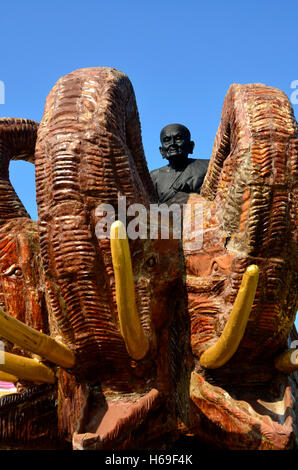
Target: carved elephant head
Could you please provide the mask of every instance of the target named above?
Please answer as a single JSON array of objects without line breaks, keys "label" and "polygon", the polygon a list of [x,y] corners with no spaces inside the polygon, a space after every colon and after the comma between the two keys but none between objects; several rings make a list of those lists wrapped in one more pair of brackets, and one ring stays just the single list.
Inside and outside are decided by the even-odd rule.
[{"label": "carved elephant head", "polygon": [[[132,85],[124,73],[108,68],[81,69],[60,79],[47,98],[45,110],[39,129],[35,155],[39,234],[45,281],[49,329],[55,356],[44,346],[46,360],[58,364],[58,427],[61,440],[72,441],[75,449],[169,448],[181,434],[193,434],[214,447],[235,448],[291,448],[295,436],[294,423],[295,366],[288,361],[287,342],[295,317],[297,298],[295,291],[296,241],[294,237],[294,184],[297,167],[297,125],[287,98],[279,90],[261,85],[233,85],[227,94],[208,172],[200,195],[178,195],[168,203],[188,207],[188,216],[183,220],[183,240],[163,237],[115,241],[121,256],[116,258],[112,240],[97,238],[95,229],[104,216],[96,209],[103,204],[114,206],[117,220],[119,197],[126,197],[127,206],[140,204],[148,210],[156,200],[143,151],[138,113]],[[197,216],[201,219],[192,233],[192,220]]]},{"label": "carved elephant head", "polygon": [[[295,436],[295,387],[287,375],[298,367],[289,361],[288,340],[297,310],[297,234],[295,229],[297,213],[296,187],[297,175],[297,124],[287,97],[279,90],[260,84],[248,85],[232,85],[226,96],[220,125],[215,140],[212,157],[200,196],[192,195],[190,199],[200,205],[203,213],[202,242],[198,250],[184,253],[186,265],[186,286],[188,294],[188,308],[191,324],[191,344],[195,365],[191,378],[190,395],[191,399],[190,426],[194,432],[215,446],[238,449],[253,449],[288,448],[292,446]],[[256,269],[252,266],[258,266],[259,274],[255,297],[241,297],[245,285],[240,284],[244,274],[257,277]],[[239,318],[235,318],[237,303],[243,301],[243,305],[239,304]],[[245,311],[250,303],[252,311]]]},{"label": "carved elephant head", "polygon": [[[52,335],[59,334],[75,353],[76,360],[72,378],[61,373],[59,392],[59,416],[61,428],[70,436],[76,429],[75,446],[87,446],[89,441],[97,448],[109,448],[126,439],[126,434],[135,432],[141,420],[147,431],[134,438],[141,446],[153,439],[152,424],[156,421],[156,436],[176,427],[173,371],[175,360],[170,330],[178,330],[176,326],[185,314],[183,282],[178,239],[133,240],[130,245],[134,285],[129,287],[132,296],[126,299],[124,323],[138,324],[143,333],[136,348],[141,350],[135,357],[127,352],[136,346],[124,340],[121,334],[116,297],[124,286],[116,286],[109,238],[97,239],[96,228],[102,219],[96,208],[103,204],[109,204],[115,208],[118,219],[118,197],[126,197],[127,206],[137,203],[149,209],[149,204],[156,199],[143,152],[139,120],[133,89],[127,77],[115,69],[95,68],[80,70],[60,79],[49,95],[39,130],[36,151],[36,179],[41,251],[47,278],[48,306]],[[79,386],[73,377],[80,378]],[[82,411],[81,401],[85,403]]]}]

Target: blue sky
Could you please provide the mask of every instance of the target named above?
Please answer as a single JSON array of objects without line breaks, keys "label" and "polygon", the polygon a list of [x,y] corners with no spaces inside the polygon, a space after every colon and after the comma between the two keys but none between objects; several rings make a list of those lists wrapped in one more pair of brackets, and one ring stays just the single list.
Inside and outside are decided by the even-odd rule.
[{"label": "blue sky", "polygon": [[[0,13],[0,79],[5,85],[5,103],[0,105],[0,116],[8,116],[28,118],[41,121],[46,97],[55,83],[61,76],[82,67],[109,66],[122,70],[128,75],[134,86],[142,125],[143,143],[150,170],[164,165],[158,150],[160,128],[171,122],[181,122],[188,126],[195,142],[194,158],[210,158],[214,139],[219,122],[225,94],[232,83],[246,83],[259,82],[280,88],[290,97],[293,92],[291,82],[298,80],[297,59],[298,29],[298,3],[292,0],[250,0],[246,2],[232,1],[172,0],[109,0],[77,0],[25,1],[14,0],[1,2]],[[16,189],[32,218],[37,218],[34,185],[34,168],[30,163],[17,162],[11,164],[11,178]],[[297,117],[298,104],[293,104],[294,111]]]},{"label": "blue sky", "polygon": [[[112,66],[125,72],[132,81],[135,90],[142,126],[143,142],[150,171],[164,164],[158,150],[160,128],[171,122],[182,122],[190,128],[195,145],[194,158],[210,158],[214,139],[219,122],[224,98],[230,84],[260,82],[280,88],[290,97],[292,92],[291,83],[298,78],[297,61],[298,23],[298,3],[291,0],[251,0],[245,3],[237,1],[165,0],[136,1],[132,0],[64,0],[47,2],[14,0],[13,2],[1,2],[0,38],[1,42],[0,69],[0,79],[5,85],[5,104],[0,104],[0,115],[28,118],[41,121],[46,96],[60,77],[76,69],[91,66]],[[23,202],[33,218],[37,217],[34,189],[34,168],[30,163],[11,163],[11,179]],[[294,105],[296,116],[298,105]]]}]

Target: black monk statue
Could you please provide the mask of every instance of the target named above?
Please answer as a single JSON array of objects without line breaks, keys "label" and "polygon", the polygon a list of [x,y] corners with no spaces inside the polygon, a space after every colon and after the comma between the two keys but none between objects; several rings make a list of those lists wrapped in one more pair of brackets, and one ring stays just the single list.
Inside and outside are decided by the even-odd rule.
[{"label": "black monk statue", "polygon": [[158,196],[159,202],[163,203],[170,199],[178,192],[191,193],[199,193],[209,164],[209,160],[188,158],[188,155],[193,153],[194,143],[191,139],[190,131],[184,126],[180,124],[169,124],[161,130],[160,137],[161,145],[160,150],[162,157],[167,159],[169,163],[167,165],[152,171],[150,174]]}]

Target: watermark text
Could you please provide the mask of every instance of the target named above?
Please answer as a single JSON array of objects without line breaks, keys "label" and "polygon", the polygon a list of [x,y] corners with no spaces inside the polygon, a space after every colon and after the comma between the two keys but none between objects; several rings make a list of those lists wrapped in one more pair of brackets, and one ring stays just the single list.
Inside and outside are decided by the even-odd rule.
[{"label": "watermark text", "polygon": [[[117,208],[115,209],[113,205],[104,203],[96,207],[95,214],[97,220],[95,232],[98,239],[103,239],[110,238],[110,234],[111,226],[116,219],[121,221],[126,229],[126,233],[123,237],[127,236],[130,240],[143,239],[183,239],[186,245],[185,249],[191,250],[201,248],[203,241],[203,212],[200,204],[150,204],[148,208],[141,204],[135,203],[127,206],[125,196],[118,196]],[[123,235],[118,235],[120,239]]]},{"label": "watermark text", "polygon": [[294,90],[291,94],[290,99],[291,103],[295,105],[296,104],[298,104],[298,80],[293,80],[290,85],[291,89],[295,89]]},{"label": "watermark text", "polygon": [[0,80],[0,104],[5,104],[5,87],[4,82]]}]

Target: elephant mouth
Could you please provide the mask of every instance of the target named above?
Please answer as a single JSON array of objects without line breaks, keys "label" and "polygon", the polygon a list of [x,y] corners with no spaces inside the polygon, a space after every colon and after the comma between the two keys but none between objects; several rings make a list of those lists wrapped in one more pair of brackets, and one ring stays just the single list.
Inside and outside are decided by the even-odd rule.
[{"label": "elephant mouth", "polygon": [[248,388],[241,390],[230,387],[228,393],[227,386],[221,387],[212,383],[201,375],[193,372],[191,378],[190,390],[191,406],[194,411],[190,428],[206,442],[210,441],[210,436],[217,434],[216,444],[212,439],[213,444],[219,448],[227,448],[236,450],[247,449],[269,450],[267,449],[283,450],[292,448],[295,437],[295,404],[292,392],[292,385],[285,377],[275,383],[267,384],[266,389]]},{"label": "elephant mouth", "polygon": [[[144,447],[154,438],[154,431],[146,432],[146,424],[150,423],[152,425],[156,420],[156,416],[162,415],[161,406],[165,404],[160,392],[153,387],[149,392],[140,394],[135,394],[119,397],[110,392],[102,394],[100,390],[98,397],[95,390],[90,391],[86,405],[82,411],[78,427],[78,431],[74,433],[72,440],[74,450],[112,450],[116,448],[128,449],[134,447],[136,440]],[[157,433],[161,431],[159,420],[156,424]]]}]

